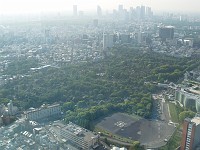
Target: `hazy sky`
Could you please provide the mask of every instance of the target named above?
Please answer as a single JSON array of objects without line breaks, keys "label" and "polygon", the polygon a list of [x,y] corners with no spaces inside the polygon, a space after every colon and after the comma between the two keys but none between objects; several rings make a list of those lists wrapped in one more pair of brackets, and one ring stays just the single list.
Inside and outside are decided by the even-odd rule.
[{"label": "hazy sky", "polygon": [[118,7],[119,4],[123,4],[124,8],[135,7],[138,5],[143,5],[147,6],[152,7],[153,10],[175,11],[186,12],[192,11],[193,12],[200,12],[200,0],[0,0],[0,14],[5,13],[3,14],[10,13],[17,13],[32,12],[36,12],[57,11],[61,11],[65,10],[69,12],[71,11],[72,13],[72,5],[76,4],[77,6],[78,4],[78,10],[84,10],[82,11],[92,10],[96,10],[96,6],[99,5],[102,7],[102,10],[111,10]]}]

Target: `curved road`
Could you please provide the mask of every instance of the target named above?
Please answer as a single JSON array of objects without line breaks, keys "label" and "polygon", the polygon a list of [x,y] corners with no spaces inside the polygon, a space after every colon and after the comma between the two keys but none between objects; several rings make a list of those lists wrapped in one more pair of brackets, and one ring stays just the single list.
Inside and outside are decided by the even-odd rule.
[{"label": "curved road", "polygon": [[131,146],[132,144],[131,143],[123,142],[113,138],[105,136],[101,136],[100,139],[102,140],[106,138],[107,138],[107,140],[112,142],[115,143],[126,146]]}]

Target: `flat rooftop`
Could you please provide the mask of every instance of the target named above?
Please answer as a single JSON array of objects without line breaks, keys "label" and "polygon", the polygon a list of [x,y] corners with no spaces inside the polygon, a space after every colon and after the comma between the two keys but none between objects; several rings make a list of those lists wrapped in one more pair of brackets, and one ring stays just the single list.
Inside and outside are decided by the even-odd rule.
[{"label": "flat rooftop", "polygon": [[199,125],[200,123],[200,117],[195,117],[190,121],[196,123],[196,125]]},{"label": "flat rooftop", "polygon": [[49,108],[58,107],[61,105],[59,104],[45,105],[43,104],[41,107],[37,108],[29,108],[29,110],[25,111],[25,113],[29,113],[40,110]]},{"label": "flat rooftop", "polygon": [[70,123],[63,127],[62,130],[65,130],[78,137],[84,139],[84,141],[88,142],[92,140],[92,139],[97,137],[97,135],[96,135],[92,132],[77,125],[70,122]]}]

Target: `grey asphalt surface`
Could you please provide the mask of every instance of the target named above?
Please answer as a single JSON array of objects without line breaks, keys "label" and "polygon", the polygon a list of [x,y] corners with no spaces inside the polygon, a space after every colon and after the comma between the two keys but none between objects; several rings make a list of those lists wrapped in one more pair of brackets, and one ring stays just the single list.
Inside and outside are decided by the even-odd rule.
[{"label": "grey asphalt surface", "polygon": [[[173,125],[169,125],[168,122],[155,120],[138,119],[140,120],[135,119],[130,116],[120,113],[116,113],[109,117],[104,118],[101,122],[97,124],[97,126],[110,132],[130,139],[140,141],[141,145],[146,145],[147,147],[156,148],[162,146],[166,144],[165,139],[169,139],[175,130],[175,128]],[[126,125],[122,127],[118,127],[115,123],[119,121],[123,121]],[[166,104],[166,108],[164,105],[163,110],[165,109],[169,110],[168,109]]]}]

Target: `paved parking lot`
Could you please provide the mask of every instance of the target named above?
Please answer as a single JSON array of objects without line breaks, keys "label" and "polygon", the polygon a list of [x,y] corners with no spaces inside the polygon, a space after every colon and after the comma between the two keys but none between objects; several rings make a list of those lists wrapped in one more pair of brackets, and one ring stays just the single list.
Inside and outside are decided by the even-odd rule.
[{"label": "paved parking lot", "polygon": [[[108,131],[114,134],[116,134],[130,139],[139,141],[143,145],[147,145],[148,147],[155,148],[159,147],[166,144],[165,143],[166,139],[169,139],[175,130],[175,127],[167,122],[155,120],[148,120],[140,118],[133,118],[133,117],[126,114],[118,113],[116,113],[109,117],[104,118],[102,121],[97,124],[98,127]],[[122,124],[123,126],[118,125],[118,124]]]}]

